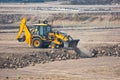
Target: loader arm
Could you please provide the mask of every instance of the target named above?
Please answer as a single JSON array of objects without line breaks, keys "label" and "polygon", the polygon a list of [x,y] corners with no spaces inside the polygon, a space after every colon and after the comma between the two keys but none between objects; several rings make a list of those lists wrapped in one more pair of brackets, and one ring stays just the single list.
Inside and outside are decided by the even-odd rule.
[{"label": "loader arm", "polygon": [[54,37],[55,35],[55,39],[52,41],[54,44],[51,44],[53,49],[55,46],[53,45],[55,44],[66,48],[71,48],[69,47],[73,48],[76,47],[79,41],[79,39],[72,39],[72,37],[71,36],[64,33],[62,33],[58,31],[59,32],[55,32]]},{"label": "loader arm", "polygon": [[25,36],[25,41],[30,47],[31,44],[32,36],[27,26],[26,25],[26,18],[23,18],[21,21],[18,34],[17,34],[16,38],[18,41],[21,37],[23,31]]}]

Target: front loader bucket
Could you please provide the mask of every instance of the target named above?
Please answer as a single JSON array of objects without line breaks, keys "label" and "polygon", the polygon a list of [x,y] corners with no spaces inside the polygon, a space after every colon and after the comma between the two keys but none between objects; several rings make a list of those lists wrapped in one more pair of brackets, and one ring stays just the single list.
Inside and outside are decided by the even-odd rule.
[{"label": "front loader bucket", "polygon": [[66,42],[64,42],[64,47],[67,48],[76,48],[79,41],[79,39],[77,40],[70,40]]}]

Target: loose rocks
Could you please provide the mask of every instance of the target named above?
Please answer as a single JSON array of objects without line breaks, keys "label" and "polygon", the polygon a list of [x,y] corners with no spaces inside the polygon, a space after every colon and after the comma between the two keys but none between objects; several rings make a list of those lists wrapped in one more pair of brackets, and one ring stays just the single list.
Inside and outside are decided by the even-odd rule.
[{"label": "loose rocks", "polygon": [[[3,69],[9,68],[12,69],[22,68],[30,65],[33,66],[35,66],[35,64],[40,64],[40,63],[42,64],[54,61],[58,61],[72,59],[77,59],[81,58],[81,53],[79,49],[77,47],[75,50],[59,49],[52,49],[48,51],[44,52],[46,51],[42,52],[43,51],[39,52],[35,52],[27,54],[23,55],[25,54],[19,54],[21,55],[14,54],[11,56],[7,56],[6,58],[0,57],[0,68]],[[120,58],[120,44],[117,45],[104,47],[97,47],[90,50],[93,54],[93,57],[102,56],[119,56]]]},{"label": "loose rocks", "polygon": [[97,56],[95,57],[100,56],[116,56],[120,57],[120,44],[118,44],[116,45],[104,47],[97,47],[91,50],[92,53],[94,53],[93,57]]},{"label": "loose rocks", "polygon": [[69,51],[66,49],[54,49],[52,50],[48,51],[50,52],[39,52],[35,53],[35,52],[31,54],[21,55],[19,55],[19,56],[15,54],[6,58],[4,58],[0,57],[0,68],[3,68],[1,69],[5,68],[9,68],[13,69],[14,67],[14,69],[21,68],[25,67],[29,65],[35,66],[35,64],[39,64],[40,63],[45,64],[43,63],[54,61],[58,61],[70,59],[78,59],[79,57],[79,55],[73,51],[71,51],[73,50]]}]

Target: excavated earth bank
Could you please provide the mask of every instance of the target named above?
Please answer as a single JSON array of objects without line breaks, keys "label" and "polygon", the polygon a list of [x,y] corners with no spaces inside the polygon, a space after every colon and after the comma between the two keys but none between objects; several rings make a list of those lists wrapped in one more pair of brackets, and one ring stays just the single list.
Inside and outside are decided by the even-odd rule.
[{"label": "excavated earth bank", "polygon": [[0,57],[0,68],[3,68],[1,69],[6,68],[13,68],[18,69],[16,68],[21,68],[31,65],[35,66],[34,65],[37,63],[38,64],[42,63],[43,64],[47,62],[58,61],[70,59],[76,59],[80,58],[80,55],[73,50],[61,49],[55,49],[48,51],[44,52],[40,51],[42,52],[36,52],[29,54],[18,54],[20,55],[16,54],[12,54],[11,56],[7,56],[6,58]]},{"label": "excavated earth bank", "polygon": [[[7,58],[3,57],[0,57],[0,68],[3,69],[11,68],[11,69],[15,68],[13,69],[22,68],[30,65],[34,66],[36,64],[40,64],[40,63],[42,64],[54,61],[58,61],[72,59],[79,59],[83,57],[81,55],[85,53],[82,53],[80,49],[77,48],[73,50],[61,49],[52,49],[48,51],[44,52],[46,51],[42,52],[43,51],[39,52],[35,52],[28,54],[13,54],[10,56],[5,57]],[[92,55],[88,57],[96,57],[109,56],[116,56],[120,57],[120,44],[115,44],[117,45],[110,46],[106,47],[108,46],[104,46],[92,48],[90,49],[90,53],[92,53]],[[89,56],[85,56],[87,57]]]}]

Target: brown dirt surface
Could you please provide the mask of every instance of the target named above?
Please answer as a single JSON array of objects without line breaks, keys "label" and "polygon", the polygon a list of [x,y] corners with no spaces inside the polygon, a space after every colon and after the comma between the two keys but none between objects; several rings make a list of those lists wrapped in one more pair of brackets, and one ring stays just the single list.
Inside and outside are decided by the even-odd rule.
[{"label": "brown dirt surface", "polygon": [[0,79],[3,80],[34,80],[82,80],[100,80],[119,80],[120,78],[120,58],[118,57],[101,57],[97,58],[89,58],[76,60],[60,61],[53,62],[44,64],[38,64],[34,66],[24,67],[26,68],[20,68],[16,70],[12,69],[4,69],[0,70]]},{"label": "brown dirt surface", "polygon": [[[50,4],[52,5],[44,4],[33,4],[29,3],[31,4],[1,4],[0,15],[0,80],[120,80],[120,24],[119,22],[120,20],[119,14],[120,15],[119,9],[120,9],[118,5],[113,5],[101,6],[103,5],[97,6],[99,5],[93,6],[89,5],[85,6],[74,5],[60,5]],[[26,16],[28,18],[28,22],[27,24],[28,26],[32,24],[37,22],[37,20],[42,19],[48,19],[52,25],[56,27],[61,27],[57,29],[64,28],[63,31],[70,35],[75,39],[80,39],[80,41],[77,47],[78,47],[75,51],[71,50],[61,49],[35,49],[31,47],[30,47],[25,43],[20,43],[15,40],[16,35],[17,35],[19,23],[21,19],[22,18]],[[99,10],[97,9],[101,9],[104,11],[97,11]],[[90,57],[94,55],[92,54],[97,54],[93,56],[95,57]],[[76,12],[75,8],[78,11]],[[75,10],[74,14],[74,11],[71,10]],[[64,9],[69,9],[67,10]],[[80,10],[85,10],[83,11]],[[72,28],[70,29],[67,28]]]},{"label": "brown dirt surface", "polygon": [[[43,64],[36,64],[32,63],[28,66],[23,68],[19,68],[7,69],[8,67],[5,69],[1,69],[0,72],[0,80],[43,80],[86,80],[110,80],[119,80],[120,78],[120,58],[118,57],[99,57],[95,58],[83,58],[71,60],[54,61],[50,62],[48,61],[44,64],[44,62],[42,62]],[[82,51],[87,55],[91,54],[90,53],[89,49],[98,49],[98,47],[103,48],[107,46],[108,48],[115,45],[119,46],[118,45],[119,41],[120,43],[120,37],[119,39],[120,33],[120,29],[89,29],[87,30],[66,30],[66,32],[76,39],[80,39],[80,41],[78,45],[78,49],[79,47],[82,53]],[[17,33],[15,33],[19,30],[13,29],[2,29],[0,32],[0,63],[4,62],[10,57],[15,56],[14,60],[13,61],[17,59],[26,55],[29,56],[29,55],[39,53],[44,54],[44,53],[52,51],[51,49],[35,49],[31,47],[29,47],[24,43],[20,43],[15,40]],[[12,66],[14,65],[9,65]]]}]

